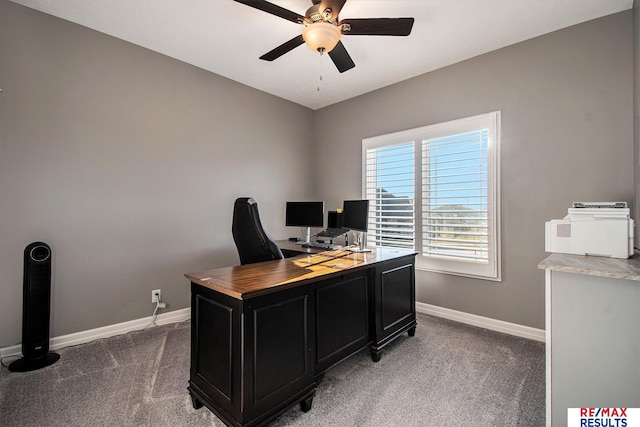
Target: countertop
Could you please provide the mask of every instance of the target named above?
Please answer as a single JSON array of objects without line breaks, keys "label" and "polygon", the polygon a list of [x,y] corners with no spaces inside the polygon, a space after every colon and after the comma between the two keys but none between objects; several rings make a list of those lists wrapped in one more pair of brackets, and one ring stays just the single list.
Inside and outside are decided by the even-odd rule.
[{"label": "countertop", "polygon": [[575,255],[554,253],[539,263],[538,268],[577,274],[624,279],[629,280],[640,281],[640,255],[636,254],[628,259],[624,259],[604,257]]}]

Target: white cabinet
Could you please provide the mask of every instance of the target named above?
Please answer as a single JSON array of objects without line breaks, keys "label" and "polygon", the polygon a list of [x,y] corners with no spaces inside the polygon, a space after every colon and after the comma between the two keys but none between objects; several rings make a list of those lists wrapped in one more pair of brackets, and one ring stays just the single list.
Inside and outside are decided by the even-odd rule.
[{"label": "white cabinet", "polygon": [[547,426],[567,426],[567,408],[594,407],[640,407],[640,259],[632,258],[627,260],[560,254],[552,254],[538,266],[546,271],[546,383]]}]

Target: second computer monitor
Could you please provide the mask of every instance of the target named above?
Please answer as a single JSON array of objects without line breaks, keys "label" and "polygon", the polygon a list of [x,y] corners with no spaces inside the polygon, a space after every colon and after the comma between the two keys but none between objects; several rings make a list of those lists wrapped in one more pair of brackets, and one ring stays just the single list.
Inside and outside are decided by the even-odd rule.
[{"label": "second computer monitor", "polygon": [[353,230],[366,232],[368,228],[368,220],[369,200],[346,200],[343,202],[342,227]]}]

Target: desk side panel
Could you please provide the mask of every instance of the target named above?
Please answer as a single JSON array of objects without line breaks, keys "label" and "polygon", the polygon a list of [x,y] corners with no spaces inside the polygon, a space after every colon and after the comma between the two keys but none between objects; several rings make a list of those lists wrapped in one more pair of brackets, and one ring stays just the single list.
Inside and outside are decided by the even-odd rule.
[{"label": "desk side panel", "polygon": [[190,385],[196,388],[204,399],[203,403],[220,415],[224,417],[238,418],[240,409],[240,379],[239,372],[241,360],[239,347],[240,343],[240,331],[241,311],[240,302],[234,299],[212,291],[197,284],[192,283],[192,312]]},{"label": "desk side panel", "polygon": [[382,327],[385,332],[394,327],[395,325],[404,321],[415,319],[414,288],[413,269],[411,264],[405,264],[381,273],[382,319]]},{"label": "desk side panel", "polygon": [[375,296],[376,326],[374,344],[377,348],[381,348],[401,333],[409,328],[415,327],[416,323],[415,298],[415,256],[409,256],[379,264],[376,269]]}]

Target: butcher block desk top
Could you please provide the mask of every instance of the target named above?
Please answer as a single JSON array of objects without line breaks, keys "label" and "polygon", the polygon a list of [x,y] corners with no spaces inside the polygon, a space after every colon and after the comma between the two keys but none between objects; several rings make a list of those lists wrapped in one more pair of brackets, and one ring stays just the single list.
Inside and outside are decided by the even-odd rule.
[{"label": "butcher block desk top", "polygon": [[314,281],[327,278],[384,261],[405,256],[414,256],[415,252],[397,249],[375,248],[371,252],[355,253],[343,249],[312,254],[306,254],[286,259],[220,268],[193,273],[188,273],[184,276],[192,282],[237,299],[243,300],[301,285]]}]

